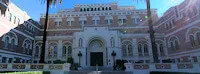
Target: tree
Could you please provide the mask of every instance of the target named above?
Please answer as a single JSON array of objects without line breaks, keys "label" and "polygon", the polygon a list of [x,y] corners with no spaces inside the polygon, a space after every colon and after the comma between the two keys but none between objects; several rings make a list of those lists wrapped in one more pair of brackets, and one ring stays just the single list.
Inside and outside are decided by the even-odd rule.
[{"label": "tree", "polygon": [[45,51],[46,39],[47,31],[46,33],[48,22],[48,17],[49,13],[48,15],[49,11],[49,7],[51,4],[55,4],[54,5],[58,2],[60,2],[61,4],[62,0],[42,0],[42,2],[46,2],[46,14],[45,18],[46,16],[45,21],[43,35],[43,39],[42,48],[40,56],[40,61],[38,62],[43,63],[45,63]]},{"label": "tree", "polygon": [[[146,0],[147,9],[148,23],[150,36],[152,47],[153,55],[154,63],[158,63],[159,62],[158,58],[157,49],[155,41],[155,36],[153,28],[152,18],[151,13],[150,4],[150,0]],[[138,0],[133,0],[138,2],[140,1]],[[146,1],[144,0],[139,0],[142,1]]]}]

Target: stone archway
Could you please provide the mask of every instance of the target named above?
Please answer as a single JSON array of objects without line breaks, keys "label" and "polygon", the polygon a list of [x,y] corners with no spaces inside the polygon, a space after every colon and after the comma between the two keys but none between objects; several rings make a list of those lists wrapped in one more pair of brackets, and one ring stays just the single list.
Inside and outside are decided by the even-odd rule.
[{"label": "stone archway", "polygon": [[86,51],[87,53],[86,52],[87,56],[87,60],[88,64],[86,65],[91,66],[96,66],[98,63],[98,66],[104,66],[106,62],[106,58],[104,57],[106,57],[106,53],[105,49],[106,49],[105,43],[102,39],[98,38],[93,38],[88,42],[88,46]]}]

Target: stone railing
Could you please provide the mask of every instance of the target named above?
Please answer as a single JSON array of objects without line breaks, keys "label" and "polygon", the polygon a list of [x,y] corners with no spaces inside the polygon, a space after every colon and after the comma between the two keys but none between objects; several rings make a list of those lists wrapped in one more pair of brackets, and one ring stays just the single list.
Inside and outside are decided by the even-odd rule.
[{"label": "stone railing", "polygon": [[55,73],[53,72],[58,73],[59,71],[59,74],[62,74],[62,71],[64,74],[64,71],[70,71],[70,64],[69,63],[61,64],[28,64],[18,63],[8,64],[4,63],[0,63],[0,71],[39,71],[37,70],[44,71],[50,71],[51,73]]},{"label": "stone railing", "polygon": [[200,73],[200,63],[172,63],[174,64],[170,63],[163,63],[147,64],[138,64],[134,63],[136,64],[128,63],[123,64],[125,65],[126,69],[125,71],[131,71],[135,74],[148,74],[152,71],[167,72],[180,72],[195,73]]}]

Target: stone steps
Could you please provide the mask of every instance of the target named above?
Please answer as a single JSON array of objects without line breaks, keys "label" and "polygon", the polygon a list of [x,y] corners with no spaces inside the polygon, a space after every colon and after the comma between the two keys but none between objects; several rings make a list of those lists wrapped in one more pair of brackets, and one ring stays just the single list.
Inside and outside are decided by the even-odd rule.
[{"label": "stone steps", "polygon": [[122,71],[71,71],[67,72],[64,72],[64,74],[134,74],[132,72]]}]

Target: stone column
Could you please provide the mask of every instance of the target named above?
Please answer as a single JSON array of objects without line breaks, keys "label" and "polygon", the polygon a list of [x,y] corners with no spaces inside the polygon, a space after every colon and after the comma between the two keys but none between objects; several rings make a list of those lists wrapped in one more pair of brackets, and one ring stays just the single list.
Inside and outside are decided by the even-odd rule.
[{"label": "stone column", "polygon": [[62,55],[62,40],[59,40],[58,43],[57,55],[57,59],[61,59]]}]

